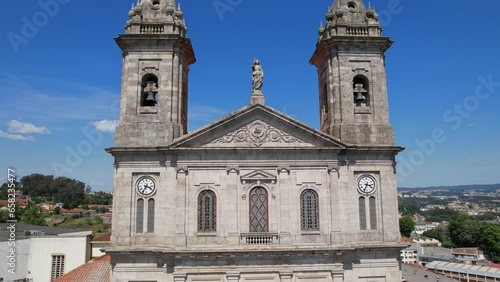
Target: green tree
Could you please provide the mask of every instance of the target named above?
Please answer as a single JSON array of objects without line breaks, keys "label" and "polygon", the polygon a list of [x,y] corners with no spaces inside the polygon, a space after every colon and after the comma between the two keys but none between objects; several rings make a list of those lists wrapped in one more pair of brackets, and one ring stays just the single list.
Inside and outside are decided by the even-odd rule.
[{"label": "green tree", "polygon": [[422,205],[422,204],[417,201],[414,199],[399,198],[398,205],[399,212],[403,215],[406,216],[406,215],[411,216],[419,212]]},{"label": "green tree", "polygon": [[58,192],[56,191],[52,191],[51,186],[54,176],[50,175],[34,174],[30,174],[32,175],[25,176],[20,179],[22,185],[22,189],[23,193],[32,197],[41,196],[47,197],[51,197]]},{"label": "green tree", "polygon": [[449,222],[455,219],[462,214],[461,212],[457,211],[447,208],[443,209],[445,210],[439,209],[435,209],[427,211],[422,213],[426,218],[427,221],[434,222],[440,222],[447,221]]},{"label": "green tree", "polygon": [[426,237],[433,238],[441,242],[444,242],[446,239],[446,233],[445,229],[441,226],[437,226],[436,228],[429,230],[425,231],[422,235]]},{"label": "green tree", "polygon": [[481,240],[481,246],[490,256],[492,261],[496,263],[500,262],[500,224],[493,224],[487,223],[482,226],[481,233],[482,233]]},{"label": "green tree", "polygon": [[22,222],[30,224],[45,226],[47,224],[46,223],[43,217],[39,206],[35,205],[34,205],[28,209],[25,210],[22,217]]},{"label": "green tree", "polygon": [[405,237],[410,237],[415,227],[415,223],[410,216],[405,216],[399,220],[400,230],[401,235]]},{"label": "green tree", "polygon": [[96,217],[95,215],[95,222],[98,224],[102,224],[103,222],[103,220],[101,216],[97,215]]},{"label": "green tree", "polygon": [[451,221],[448,227],[450,235],[450,238],[454,245],[458,247],[475,247],[479,245],[481,236],[481,225],[474,217],[464,214],[458,216],[456,220]]}]

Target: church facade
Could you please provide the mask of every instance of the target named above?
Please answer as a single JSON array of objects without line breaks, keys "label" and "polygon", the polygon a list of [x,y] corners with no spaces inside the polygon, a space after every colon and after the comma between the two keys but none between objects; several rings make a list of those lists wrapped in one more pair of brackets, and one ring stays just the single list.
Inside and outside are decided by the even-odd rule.
[{"label": "church facade", "polygon": [[375,10],[364,6],[361,0],[336,0],[326,14],[327,23],[318,30],[319,39],[310,63],[318,68],[320,130],[315,129],[266,105],[261,89],[263,72],[258,62],[254,62],[253,91],[248,105],[194,132],[187,133],[188,88],[189,66],[196,61],[191,41],[187,36],[183,13],[173,0],[142,0],[130,10],[125,32],[115,39],[124,53],[120,122],[115,134],[115,146],[106,150],[114,157],[114,175],[112,245],[106,252],[111,255],[112,281],[229,281],[353,281],[388,282],[401,281],[399,254],[400,250],[395,167],[395,155],[403,149],[394,145],[393,131],[389,123],[384,54],[393,42],[384,36]]}]

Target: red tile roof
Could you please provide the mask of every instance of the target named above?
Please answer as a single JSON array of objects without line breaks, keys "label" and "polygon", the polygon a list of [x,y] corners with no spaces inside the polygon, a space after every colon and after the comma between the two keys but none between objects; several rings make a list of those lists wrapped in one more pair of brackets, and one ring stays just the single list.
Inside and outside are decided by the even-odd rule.
[{"label": "red tile roof", "polygon": [[495,263],[491,262],[490,262],[489,266],[493,268],[500,268],[500,264]]},{"label": "red tile roof", "polygon": [[98,258],[91,260],[77,268],[65,274],[54,281],[55,282],[110,282],[110,274],[111,270],[110,257],[109,255],[105,255]]},{"label": "red tile roof", "polygon": [[109,232],[104,234],[103,234],[93,238],[91,242],[110,242],[111,236],[111,232]]},{"label": "red tile roof", "polygon": [[67,212],[70,213],[84,213],[85,211],[85,210],[77,208],[75,208]]},{"label": "red tile roof", "polygon": [[[15,199],[16,203],[17,203],[22,207],[26,207],[28,204],[28,199],[21,199],[17,198]],[[8,200],[0,200],[0,206],[8,206],[9,203]]]},{"label": "red tile roof", "polygon": [[414,241],[409,238],[403,237],[401,237],[401,242],[408,243],[414,243]]}]

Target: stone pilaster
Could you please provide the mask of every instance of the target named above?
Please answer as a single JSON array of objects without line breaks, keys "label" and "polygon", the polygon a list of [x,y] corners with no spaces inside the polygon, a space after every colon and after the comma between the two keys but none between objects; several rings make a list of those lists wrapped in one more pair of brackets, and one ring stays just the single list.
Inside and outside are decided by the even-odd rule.
[{"label": "stone pilaster", "polygon": [[186,240],[185,227],[187,226],[186,217],[186,210],[187,202],[186,204],[187,183],[187,179],[188,167],[176,167],[177,175],[176,203],[175,238],[175,246],[186,246]]},{"label": "stone pilaster", "polygon": [[225,229],[227,232],[227,243],[231,245],[239,245],[239,229],[240,225],[238,216],[233,216],[238,213],[240,203],[238,186],[239,180],[239,167],[235,166],[228,166],[226,169],[228,176],[229,180],[225,188],[227,192],[227,199],[223,199],[228,202],[227,203],[226,215],[221,215],[221,220],[225,220]]},{"label": "stone pilaster", "polygon": [[341,201],[340,197],[341,193],[339,180],[340,178],[340,166],[336,165],[329,165],[328,168],[328,175],[329,173],[328,182],[330,194],[331,219],[331,243],[338,243],[338,237],[341,231],[341,220],[338,215],[342,214],[341,205],[340,206]]},{"label": "stone pilaster", "polygon": [[291,191],[290,166],[279,166],[277,169],[278,175],[277,179],[278,183],[280,199],[280,213],[279,238],[281,244],[289,244],[291,239],[291,221],[290,217],[291,209],[291,194],[290,196]]}]

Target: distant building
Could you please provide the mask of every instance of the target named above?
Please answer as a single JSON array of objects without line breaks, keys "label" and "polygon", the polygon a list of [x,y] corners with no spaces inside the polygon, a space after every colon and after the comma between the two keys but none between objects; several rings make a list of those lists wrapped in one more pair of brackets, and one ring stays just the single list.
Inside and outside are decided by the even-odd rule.
[{"label": "distant building", "polygon": [[415,229],[414,232],[419,235],[421,235],[426,231],[431,230],[437,227],[440,224],[437,222],[421,222],[423,223],[418,223],[415,225]]},{"label": "distant building", "polygon": [[429,238],[423,237],[424,238],[414,239],[415,243],[417,243],[423,247],[441,247],[442,244],[437,240],[433,238]]},{"label": "distant building", "polygon": [[105,255],[104,248],[105,248],[110,245],[111,231],[107,233],[103,234],[92,239],[91,243],[92,253],[92,258],[100,257],[101,256]]},{"label": "distant building", "polygon": [[478,248],[452,248],[451,250],[451,254],[455,257],[458,262],[466,264],[476,264],[476,262],[484,258]]},{"label": "distant building", "polygon": [[473,282],[480,281],[500,281],[500,273],[498,269],[489,267],[481,266],[477,266],[457,263],[447,262],[439,262],[435,261],[437,262],[429,263],[426,267],[429,269],[434,270],[434,272],[452,278],[458,279],[461,281],[469,281]]},{"label": "distant building", "polygon": [[422,253],[422,247],[418,244],[411,240],[403,237],[402,242],[412,243],[411,244],[411,245],[401,251],[401,259],[403,263],[408,264],[419,264],[419,257]]},{"label": "distant building", "polygon": [[456,262],[456,258],[452,255],[451,254],[450,249],[440,247],[430,246],[431,247],[427,246],[428,247],[423,247],[423,249],[422,253],[419,257],[420,263],[421,265],[425,266],[429,263],[436,261],[451,262]]}]

